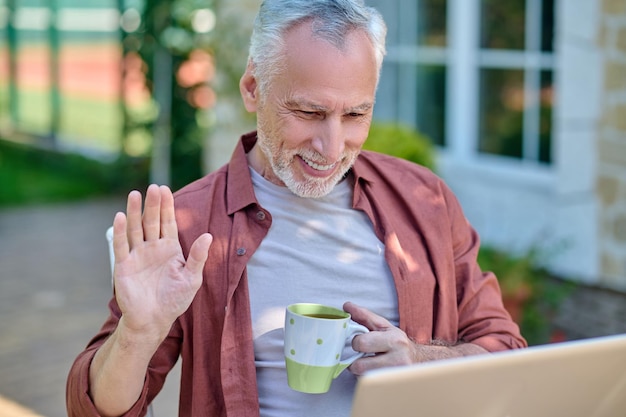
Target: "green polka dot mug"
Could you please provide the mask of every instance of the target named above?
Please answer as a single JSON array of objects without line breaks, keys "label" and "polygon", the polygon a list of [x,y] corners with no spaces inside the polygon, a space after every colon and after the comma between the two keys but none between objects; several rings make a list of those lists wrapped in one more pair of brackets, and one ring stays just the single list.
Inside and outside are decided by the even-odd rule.
[{"label": "green polka dot mug", "polygon": [[351,320],[351,316],[343,310],[319,304],[301,303],[289,305],[286,309],[284,335],[284,352],[289,386],[295,390],[307,393],[323,393],[327,392],[333,380],[354,361],[365,354],[353,351],[353,355],[342,360],[342,352],[346,346],[351,346],[351,341],[354,336],[368,332],[367,328]]}]

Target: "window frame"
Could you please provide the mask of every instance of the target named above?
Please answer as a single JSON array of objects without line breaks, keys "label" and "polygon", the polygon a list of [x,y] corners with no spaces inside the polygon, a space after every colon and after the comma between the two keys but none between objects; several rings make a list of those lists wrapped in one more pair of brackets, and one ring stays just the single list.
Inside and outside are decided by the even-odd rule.
[{"label": "window frame", "polygon": [[[551,72],[553,85],[556,91],[558,79],[556,75],[557,51],[547,52],[541,50],[542,0],[526,0],[526,11],[525,50],[501,50],[480,48],[481,0],[447,0],[447,45],[441,47],[397,44],[397,33],[390,32],[386,62],[394,64],[429,65],[440,65],[445,67],[446,73],[444,145],[438,148],[443,159],[451,159],[467,164],[482,166],[486,163],[523,170],[527,167],[546,173],[553,172],[557,157],[555,150],[555,117],[553,112],[551,130],[552,162],[539,162],[540,118],[539,98],[542,72]],[[524,91],[525,103],[536,103],[532,106],[525,105],[523,120],[523,150],[521,158],[484,153],[479,151],[480,95],[480,77],[482,69],[514,69],[524,72]],[[407,19],[412,18],[417,23],[416,14],[403,9],[406,2],[399,0],[392,5],[384,5],[381,9],[395,8],[392,15],[385,19],[399,18],[398,22],[387,22],[390,27],[396,23],[401,31],[408,24]],[[403,113],[420,110],[412,103],[413,97],[410,93],[393,98],[396,118],[406,122],[407,118]],[[389,100],[391,96],[387,95],[384,99]]]}]

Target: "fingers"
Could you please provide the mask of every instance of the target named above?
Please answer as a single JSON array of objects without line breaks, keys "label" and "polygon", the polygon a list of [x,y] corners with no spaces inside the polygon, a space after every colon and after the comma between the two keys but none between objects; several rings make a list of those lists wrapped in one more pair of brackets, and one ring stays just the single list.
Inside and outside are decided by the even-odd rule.
[{"label": "fingers", "polygon": [[169,238],[178,238],[177,224],[175,219],[174,200],[171,190],[166,186],[162,186],[158,189],[160,190],[161,204],[160,208],[161,236]]},{"label": "fingers", "polygon": [[129,253],[129,245],[128,240],[126,235],[127,229],[127,221],[125,213],[118,212],[114,217],[113,228],[113,245],[114,255],[116,263],[121,262],[125,260]]},{"label": "fingers", "polygon": [[186,267],[192,275],[201,275],[204,266],[208,257],[208,253],[213,237],[208,233],[204,233],[195,240],[190,249],[186,264]]},{"label": "fingers", "polygon": [[147,189],[142,220],[143,240],[148,241],[158,239],[161,235],[161,221],[160,217],[161,209],[161,195],[160,188],[156,185],[152,184]]},{"label": "fingers", "polygon": [[361,375],[369,370],[385,367],[411,364],[413,359],[414,345],[405,332],[393,325],[383,317],[353,303],[347,301],[342,308],[349,313],[354,321],[363,325],[370,329],[369,333],[358,335],[352,341],[352,349],[369,354],[355,361],[350,367],[351,372],[357,375]]},{"label": "fingers", "polygon": [[363,325],[369,329],[369,333],[356,336],[352,341],[353,350],[368,353],[382,353],[390,351],[392,349],[395,338],[389,336],[393,336],[394,330],[401,331],[393,326],[388,320],[362,307],[350,302],[346,302],[343,306],[344,310],[351,315],[352,320]]},{"label": "fingers", "polygon": [[[156,240],[161,238],[178,239],[178,233],[175,215],[173,194],[167,186],[159,186],[152,184],[147,189],[144,209],[142,215],[142,197],[139,191],[134,190],[129,193],[127,203],[127,214],[117,213],[114,222],[114,252],[116,259],[121,261],[126,258],[131,250],[146,241]],[[212,241],[212,236],[206,232],[196,240],[191,247],[186,265],[187,269],[194,275],[200,275],[208,256],[208,251]]]},{"label": "fingers", "polygon": [[367,309],[350,302],[346,302],[343,306],[344,310],[349,313],[354,321],[367,327],[370,331],[369,333],[357,336],[353,339],[352,344],[353,349],[357,351],[369,353],[380,353],[389,351],[392,347],[393,340],[389,338],[389,335],[394,333],[393,330],[399,330],[383,317],[376,314]]},{"label": "fingers", "polygon": [[352,342],[352,346],[355,351],[379,354],[388,352],[402,345],[401,344],[405,333],[396,328],[392,328],[384,330],[373,331],[355,336]]},{"label": "fingers", "polygon": [[126,218],[126,229],[128,241],[131,249],[144,241],[143,235],[142,216],[141,210],[142,208],[142,197],[139,191],[134,190],[129,193],[127,201]]},{"label": "fingers", "polygon": [[350,370],[357,375],[361,375],[369,370],[385,367],[407,365],[414,363],[415,353],[415,345],[406,335],[402,330],[394,327],[389,329],[362,334],[355,337],[352,342],[352,348],[356,351],[363,352],[371,354],[357,360],[351,365]]},{"label": "fingers", "polygon": [[343,306],[344,310],[349,313],[354,321],[363,325],[372,331],[382,330],[394,327],[390,322],[383,317],[376,314],[367,309],[350,302],[346,302]]},{"label": "fingers", "polygon": [[387,367],[394,366],[394,364],[389,363],[388,359],[386,355],[375,355],[371,356],[368,356],[358,359],[350,365],[349,370],[355,375],[359,376],[363,375],[368,371],[382,368]]},{"label": "fingers", "polygon": [[127,231],[129,244],[131,249],[145,241],[149,241],[159,239],[160,237],[177,238],[177,229],[174,211],[174,199],[171,190],[166,186],[158,186],[151,183],[146,192],[146,196],[142,214],[142,197],[139,191],[134,190],[129,193],[127,203]]}]

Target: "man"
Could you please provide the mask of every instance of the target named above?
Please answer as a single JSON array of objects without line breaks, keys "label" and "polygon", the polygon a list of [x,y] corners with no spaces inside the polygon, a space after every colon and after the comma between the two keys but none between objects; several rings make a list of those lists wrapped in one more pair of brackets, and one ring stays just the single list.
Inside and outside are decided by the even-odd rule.
[{"label": "man", "polygon": [[[359,0],[264,0],[252,36],[249,63],[239,85],[246,109],[257,114],[257,131],[243,136],[228,165],[173,194],[165,187],[149,186],[143,211],[140,192],[130,192],[126,214],[118,213],[114,218],[115,296],[110,304],[111,316],[74,364],[67,382],[69,416],[140,416],[160,389],[166,375],[180,355],[182,359],[180,416],[349,416],[356,377],[371,369],[522,347],[527,345],[503,307],[497,281],[491,273],[482,273],[476,263],[479,238],[467,222],[456,199],[442,181],[423,167],[387,156],[360,151],[369,130],[384,49],[385,26],[379,14]],[[352,348],[367,353],[334,381],[328,394],[302,394],[287,387],[283,352],[282,330],[285,305],[296,302],[317,302],[342,307],[371,332],[354,338]]]}]

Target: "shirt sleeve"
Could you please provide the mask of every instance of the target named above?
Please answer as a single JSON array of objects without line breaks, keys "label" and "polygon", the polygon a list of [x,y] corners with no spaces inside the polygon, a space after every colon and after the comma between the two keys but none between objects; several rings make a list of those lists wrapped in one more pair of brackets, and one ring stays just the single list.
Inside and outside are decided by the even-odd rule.
[{"label": "shirt sleeve", "polygon": [[473,229],[463,214],[459,202],[446,187],[446,198],[451,225],[454,259],[458,315],[459,341],[473,343],[478,345],[491,352],[526,347],[527,343],[520,333],[519,327],[511,318],[504,306],[498,280],[492,272],[483,272],[478,264],[477,259],[480,243],[477,232]]},{"label": "shirt sleeve", "polygon": [[[90,396],[89,371],[91,363],[97,351],[104,343],[117,326],[121,313],[114,298],[109,303],[110,315],[98,333],[89,343],[84,351],[79,354],[70,369],[66,386],[66,402],[68,417],[96,417],[100,416]],[[140,397],[130,410],[123,417],[139,417],[145,415],[150,403],[162,388],[167,374],[174,367],[179,355],[179,338],[177,334],[177,323],[175,323],[167,338],[161,345],[150,362]]]}]

